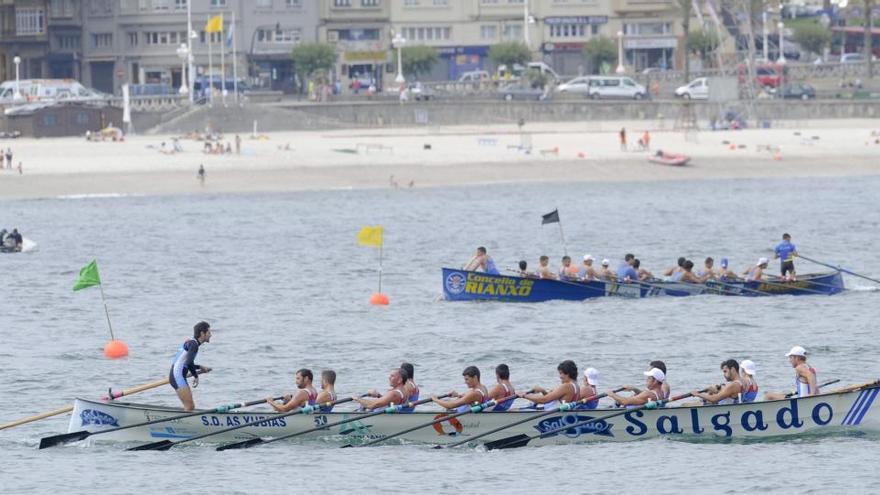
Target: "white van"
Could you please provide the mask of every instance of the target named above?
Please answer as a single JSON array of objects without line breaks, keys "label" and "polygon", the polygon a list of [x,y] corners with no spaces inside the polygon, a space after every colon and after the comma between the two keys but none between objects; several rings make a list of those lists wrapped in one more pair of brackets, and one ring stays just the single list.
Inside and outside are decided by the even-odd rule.
[{"label": "white van", "polygon": [[700,99],[704,100],[709,98],[709,80],[705,77],[695,79],[686,85],[678,87],[674,93],[676,97],[690,100],[691,99]]},{"label": "white van", "polygon": [[640,100],[644,98],[647,94],[646,88],[642,85],[635,82],[632,78],[624,76],[591,76],[589,80],[588,96],[593,99],[601,99],[622,98]]}]

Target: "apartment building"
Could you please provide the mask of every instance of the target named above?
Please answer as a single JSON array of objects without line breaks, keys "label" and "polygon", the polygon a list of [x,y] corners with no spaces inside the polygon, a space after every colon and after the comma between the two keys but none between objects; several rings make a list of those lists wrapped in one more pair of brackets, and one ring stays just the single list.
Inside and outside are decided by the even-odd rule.
[{"label": "apartment building", "polygon": [[319,41],[333,44],[337,51],[337,60],[335,72],[342,81],[349,84],[357,79],[364,85],[374,83],[381,89],[384,76],[391,69],[385,66],[391,61],[390,55],[392,34],[389,29],[391,6],[390,0],[320,0],[319,33]]},{"label": "apartment building", "polygon": [[48,2],[44,0],[0,0],[0,80],[14,80],[16,73],[15,57],[21,61],[18,65],[20,79],[45,77],[48,71],[49,35],[47,24]]}]

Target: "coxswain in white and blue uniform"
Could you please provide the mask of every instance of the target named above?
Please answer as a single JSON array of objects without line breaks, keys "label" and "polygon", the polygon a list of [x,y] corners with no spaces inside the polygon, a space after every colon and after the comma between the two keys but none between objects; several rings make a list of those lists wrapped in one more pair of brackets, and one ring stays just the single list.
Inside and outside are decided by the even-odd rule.
[{"label": "coxswain in white and blue uniform", "polygon": [[[401,369],[405,371],[408,377],[408,378],[405,384],[405,390],[408,394],[407,403],[414,403],[420,399],[420,388],[414,380],[414,365],[404,361],[401,365]],[[401,413],[411,413],[415,411],[415,406],[405,407],[400,410]]]},{"label": "coxswain in white and blue uniform", "polygon": [[509,380],[510,374],[509,366],[505,364],[500,364],[495,368],[496,384],[488,391],[488,399],[493,400],[508,399],[498,403],[489,410],[494,412],[506,411],[510,409],[516,399],[516,393],[514,388]]},{"label": "coxswain in white and blue uniform", "polygon": [[389,384],[392,388],[383,394],[373,389],[367,392],[368,397],[352,396],[352,399],[358,403],[366,410],[373,410],[393,406],[399,406],[407,403],[409,394],[406,389],[406,383],[409,377],[404,369],[400,368],[394,368],[389,375]]},{"label": "coxswain in white and blue uniform", "polygon": [[193,338],[184,342],[173,359],[169,377],[169,383],[175,390],[178,397],[182,403],[185,411],[192,411],[195,407],[191,389],[187,381],[187,375],[193,376],[193,389],[199,385],[199,373],[208,373],[211,368],[195,364],[195,360],[201,345],[209,342],[212,335],[210,326],[207,322],[201,321],[194,326],[193,333]]},{"label": "coxswain in white and blue uniform", "polygon": [[520,397],[530,401],[537,405],[542,405],[545,410],[557,408],[563,403],[567,403],[577,401],[580,397],[580,388],[577,382],[578,376],[578,371],[577,366],[572,360],[565,360],[557,366],[558,375],[561,383],[554,389],[549,392],[540,386],[536,386],[531,389],[535,392],[527,394],[522,393],[516,394]]},{"label": "coxswain in white and blue uniform", "polygon": [[714,386],[710,388],[710,392],[702,392],[696,391],[692,392],[693,396],[702,399],[704,403],[724,405],[735,404],[742,402],[742,395],[745,389],[740,377],[740,370],[739,363],[733,359],[729,359],[721,363],[720,368],[725,379],[726,383],[719,388]]},{"label": "coxswain in white and blue uniform", "polygon": [[454,391],[449,392],[450,399],[441,399],[436,395],[430,396],[433,402],[448,410],[454,410],[461,412],[467,411],[471,406],[481,404],[488,400],[488,389],[480,382],[480,370],[475,366],[469,366],[464,369],[462,374],[465,384],[469,389],[461,394]]},{"label": "coxswain in white and blue uniform", "polygon": [[[579,400],[587,399],[592,397],[596,397],[599,393],[597,388],[600,382],[600,374],[597,369],[590,367],[584,371],[584,380],[580,390]],[[586,410],[597,409],[600,400],[596,398],[587,402],[581,404],[575,409],[582,410]]]},{"label": "coxswain in white and blue uniform", "polygon": [[745,389],[742,394],[741,399],[742,403],[748,403],[753,402],[757,399],[759,388],[755,377],[756,373],[756,364],[751,360],[747,359],[740,362],[740,374],[741,380]]},{"label": "coxswain in white and blue uniform", "polygon": [[332,412],[333,408],[333,404],[337,399],[335,388],[336,373],[332,370],[324,370],[321,374],[321,390],[317,395],[315,401],[319,406],[319,412],[324,413]]},{"label": "coxswain in white and blue uniform", "polygon": [[279,412],[287,412],[309,405],[315,405],[317,400],[318,393],[313,386],[313,374],[311,370],[303,368],[297,371],[295,375],[295,382],[298,390],[292,394],[285,395],[282,403],[278,403],[271,398],[267,398],[266,401],[272,408]]},{"label": "coxswain in white and blue uniform", "polygon": [[774,248],[774,259],[780,259],[781,263],[780,269],[782,277],[788,280],[796,280],[796,276],[794,264],[794,257],[798,256],[797,250],[795,246],[791,241],[791,237],[788,233],[784,233],[782,237],[783,241]]},{"label": "coxswain in white and blue uniform", "polygon": [[626,397],[619,395],[612,391],[607,392],[607,396],[613,399],[618,404],[625,407],[633,407],[642,406],[650,402],[666,400],[668,397],[663,388],[663,384],[666,378],[665,373],[660,369],[655,367],[643,373],[646,378],[646,389],[643,390],[633,389],[634,395]]}]

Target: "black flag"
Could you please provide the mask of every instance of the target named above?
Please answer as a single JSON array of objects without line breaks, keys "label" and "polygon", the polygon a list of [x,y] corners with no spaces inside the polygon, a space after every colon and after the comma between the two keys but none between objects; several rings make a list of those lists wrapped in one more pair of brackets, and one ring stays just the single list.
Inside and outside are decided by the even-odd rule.
[{"label": "black flag", "polygon": [[559,217],[558,209],[542,216],[542,225],[552,223],[559,223],[560,220]]}]

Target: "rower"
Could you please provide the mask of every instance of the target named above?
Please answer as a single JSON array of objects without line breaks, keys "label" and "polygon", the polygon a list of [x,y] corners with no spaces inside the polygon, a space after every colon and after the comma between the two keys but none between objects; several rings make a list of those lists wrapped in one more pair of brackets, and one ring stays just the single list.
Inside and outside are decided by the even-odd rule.
[{"label": "rower", "polygon": [[726,258],[721,258],[720,263],[720,269],[718,275],[718,279],[722,281],[735,281],[739,279],[737,275],[734,271],[729,269],[729,260]]},{"label": "rower", "polygon": [[446,409],[454,409],[458,412],[463,412],[468,410],[472,404],[480,404],[486,401],[488,396],[488,390],[480,381],[480,370],[475,366],[469,366],[464,369],[462,374],[464,381],[468,388],[467,392],[461,393],[450,391],[448,395],[454,399],[441,399],[436,395],[431,396],[432,401],[437,404]]},{"label": "rower", "polygon": [[478,247],[474,256],[464,268],[467,271],[482,271],[485,273],[492,275],[498,275],[500,274],[492,258],[488,256],[486,248],[482,246]]},{"label": "rower", "polygon": [[[665,378],[662,383],[662,393],[664,397],[669,397],[671,394],[667,371],[665,363],[660,360],[654,360],[649,363],[648,370],[649,371],[654,368],[660,369],[663,373]],[[642,393],[642,389],[629,385],[624,385],[622,389],[633,392],[635,395]]]},{"label": "rower", "polygon": [[774,259],[780,259],[781,263],[781,275],[784,279],[793,281],[796,280],[796,276],[794,264],[794,257],[798,256],[798,255],[795,245],[791,241],[791,237],[788,233],[784,233],[782,237],[782,242],[774,248]]},{"label": "rower", "polygon": [[[408,362],[403,362],[400,367],[405,373],[408,378],[405,384],[405,390],[408,396],[406,402],[414,402],[419,400],[420,396],[420,390],[418,385],[414,381],[414,365]],[[402,408],[400,412],[405,413],[409,413],[414,412],[416,406]]]},{"label": "rower", "polygon": [[708,279],[708,275],[704,277],[697,276],[693,272],[694,263],[690,260],[686,260],[682,268],[682,270],[674,274],[672,278],[675,281],[679,281],[687,283],[700,284],[704,283]]},{"label": "rower", "polygon": [[318,393],[313,386],[313,372],[309,369],[304,368],[298,370],[295,374],[295,383],[298,389],[295,393],[285,395],[282,403],[278,403],[271,398],[267,398],[266,401],[273,409],[279,412],[288,412],[294,409],[308,405],[312,405],[316,404],[318,397]]},{"label": "rower", "polygon": [[769,261],[767,258],[761,257],[759,259],[754,267],[751,267],[743,272],[746,277],[746,281],[759,281],[763,280],[763,270],[767,268]]},{"label": "rower", "polygon": [[[805,397],[818,394],[820,392],[817,382],[817,375],[816,370],[807,364],[807,352],[802,346],[794,346],[786,355],[795,371],[795,388],[794,393],[796,397]],[[786,398],[786,394],[775,392],[767,392],[764,397],[768,400],[777,400]]]},{"label": "rower", "polygon": [[758,393],[758,384],[755,377],[756,371],[756,364],[751,360],[747,359],[740,362],[740,375],[743,385],[745,388],[741,397],[741,402],[746,403],[753,402],[756,400]]},{"label": "rower", "polygon": [[557,277],[549,267],[549,257],[545,255],[541,255],[539,259],[539,267],[535,274],[538,278],[555,280]]},{"label": "rower", "polygon": [[631,282],[638,281],[639,277],[637,272],[632,265],[635,259],[633,254],[629,253],[625,255],[624,262],[620,264],[617,270],[617,280],[620,282]]},{"label": "rower", "polygon": [[581,280],[587,282],[598,279],[598,275],[596,271],[593,267],[593,263],[595,259],[591,254],[585,254],[583,258],[583,266],[579,272],[579,276]]},{"label": "rower", "polygon": [[580,399],[580,388],[577,383],[578,375],[577,365],[572,360],[565,360],[558,365],[557,369],[561,383],[553,390],[549,392],[539,386],[533,387],[534,393],[525,394],[519,392],[517,396],[531,401],[535,404],[543,404],[545,410],[558,407],[562,403],[572,402]]},{"label": "rower", "polygon": [[611,281],[616,280],[616,275],[609,269],[610,261],[607,259],[603,259],[597,277],[601,280],[606,280]]},{"label": "rower", "polygon": [[351,398],[367,410],[373,410],[393,405],[400,405],[405,403],[408,397],[405,385],[409,377],[402,368],[392,369],[389,375],[389,384],[391,387],[385,394],[381,394],[373,388],[366,394],[372,398],[362,398],[355,395]]},{"label": "rower", "polygon": [[638,279],[641,281],[648,281],[654,279],[654,275],[649,271],[643,268],[641,268],[639,259],[633,259],[633,267],[636,271],[638,275]]},{"label": "rower", "polygon": [[513,404],[516,398],[515,396],[516,392],[509,380],[510,372],[508,365],[504,364],[499,364],[495,369],[496,383],[488,392],[488,399],[496,400],[513,396],[512,398],[499,403],[492,408],[491,411],[508,411]]},{"label": "rower", "polygon": [[[584,371],[584,382],[580,389],[579,400],[597,396],[599,393],[597,388],[600,382],[600,374],[597,369],[590,367]],[[583,410],[597,409],[600,400],[597,398],[579,405],[576,409]]]},{"label": "rower", "polygon": [[193,389],[199,385],[199,378],[198,374],[210,372],[211,368],[195,364],[194,360],[202,344],[209,343],[212,335],[210,325],[206,322],[200,320],[193,328],[193,338],[187,340],[183,343],[172,361],[172,365],[169,375],[169,382],[183,405],[184,411],[192,411],[195,407],[191,389],[187,381],[187,374],[193,376]]},{"label": "rower", "polygon": [[646,378],[646,382],[647,388],[629,397],[624,397],[619,395],[612,391],[607,392],[607,396],[612,398],[619,404],[625,407],[646,405],[648,402],[665,400],[667,396],[663,393],[663,383],[665,380],[665,374],[658,368],[651,368],[650,370],[643,373]]},{"label": "rower", "polygon": [[518,269],[519,267],[518,274],[519,276],[527,278],[532,277],[532,274],[528,272],[528,266],[526,261],[525,260],[521,260],[518,264]]},{"label": "rower", "polygon": [[558,272],[558,276],[560,280],[575,280],[577,276],[577,267],[571,265],[571,260],[570,256],[566,255],[561,258],[562,265]]},{"label": "rower", "polygon": [[715,386],[709,387],[706,392],[693,391],[692,395],[702,399],[706,403],[723,405],[736,404],[741,402],[741,395],[744,391],[744,387],[740,377],[740,368],[738,362],[733,359],[729,359],[721,363],[721,370],[726,382],[723,386],[719,387]]},{"label": "rower", "polygon": [[671,277],[677,272],[681,271],[686,259],[685,257],[679,257],[677,261],[677,265],[666,270],[663,274],[664,276]]},{"label": "rower", "polygon": [[704,262],[704,267],[699,270],[696,275],[704,282],[710,279],[717,280],[717,275],[714,270],[714,259],[711,257],[707,257]]}]

